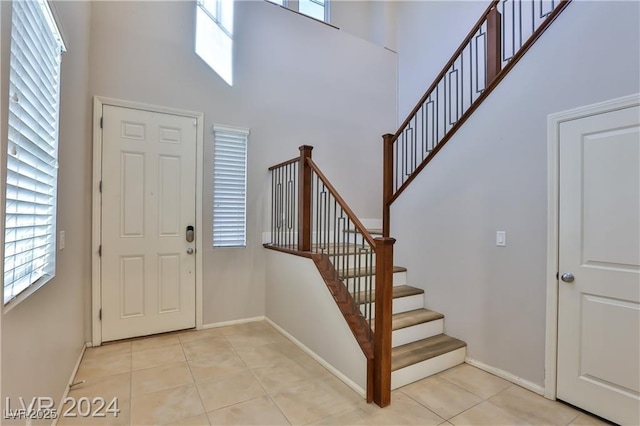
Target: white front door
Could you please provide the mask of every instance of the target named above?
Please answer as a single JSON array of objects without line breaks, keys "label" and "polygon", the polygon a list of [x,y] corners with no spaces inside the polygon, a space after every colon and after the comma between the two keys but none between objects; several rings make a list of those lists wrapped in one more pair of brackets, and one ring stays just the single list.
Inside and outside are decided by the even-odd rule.
[{"label": "white front door", "polygon": [[558,398],[620,424],[640,425],[640,118],[640,111],[637,106],[565,122],[560,125],[559,152],[560,157],[559,218],[559,276],[557,391]]},{"label": "white front door", "polygon": [[195,226],[196,186],[196,118],[104,105],[103,109],[102,150],[102,232],[101,280],[102,340],[107,341],[195,327],[195,241],[187,242],[187,228]]}]

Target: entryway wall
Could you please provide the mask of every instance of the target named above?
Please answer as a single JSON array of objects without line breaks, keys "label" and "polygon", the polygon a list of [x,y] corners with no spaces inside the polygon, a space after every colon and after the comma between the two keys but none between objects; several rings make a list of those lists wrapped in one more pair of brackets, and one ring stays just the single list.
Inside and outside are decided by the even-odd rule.
[{"label": "entryway wall", "polygon": [[[91,2],[51,2],[67,49],[63,56],[61,75],[57,231],[66,231],[65,248],[56,253],[56,277],[12,309],[2,315],[2,352],[1,399],[22,397],[28,400],[37,396],[60,398],[86,341],[84,318],[90,318],[89,304],[91,272],[91,114],[92,106],[89,94],[89,53]],[[3,0],[0,4],[1,14],[0,100],[1,120],[0,152],[7,152],[7,122],[9,63],[11,32],[11,2]],[[0,204],[4,205],[5,187],[4,169],[0,181]],[[2,424],[12,424],[7,420],[2,420]],[[5,238],[2,231],[0,239]]]},{"label": "entryway wall", "polygon": [[[265,315],[265,258],[261,235],[269,226],[265,185],[268,167],[294,155],[301,144],[315,145],[314,155],[332,179],[344,184],[344,195],[362,217],[379,217],[380,192],[370,188],[371,170],[378,170],[381,163],[380,135],[395,125],[395,54],[371,43],[271,4],[253,2],[236,2],[234,36],[234,87],[227,86],[193,51],[195,4],[187,2],[94,2],[92,15],[91,92],[96,95],[204,112],[203,265],[203,324],[209,324]],[[211,248],[212,178],[212,141],[211,128],[214,123],[251,129],[248,146],[247,248]],[[348,159],[358,155],[363,168],[354,172]]]}]

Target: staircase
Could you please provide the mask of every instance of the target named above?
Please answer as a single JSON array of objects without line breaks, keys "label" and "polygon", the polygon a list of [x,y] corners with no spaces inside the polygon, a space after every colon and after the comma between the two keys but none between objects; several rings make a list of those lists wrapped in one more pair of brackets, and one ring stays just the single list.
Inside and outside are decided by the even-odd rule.
[{"label": "staircase", "polygon": [[300,146],[300,156],[271,167],[271,242],[264,247],[312,259],[367,360],[367,400],[383,407],[391,403],[391,389],[398,388],[464,362],[467,343],[444,334],[444,315],[425,308],[425,291],[407,284],[407,268],[394,266],[393,247],[396,239],[390,238],[390,213],[392,204],[488,96],[568,4],[570,0],[540,2],[539,9],[524,0],[492,0],[486,10],[396,133],[383,135],[383,189],[382,230],[367,230],[311,158],[312,146]]},{"label": "staircase", "polygon": [[[462,363],[466,355],[466,343],[444,334],[444,315],[425,308],[425,295],[424,290],[407,285],[407,269],[400,266],[394,266],[393,271],[392,333],[391,374],[391,390],[396,389]],[[375,303],[367,291],[354,294],[355,301],[363,315],[367,312],[375,312]],[[349,288],[348,281],[358,277],[370,277],[375,283],[372,268],[349,269],[342,278]],[[373,235],[382,235],[382,230],[372,229],[368,231]],[[371,329],[375,334],[375,324],[371,321]]]}]

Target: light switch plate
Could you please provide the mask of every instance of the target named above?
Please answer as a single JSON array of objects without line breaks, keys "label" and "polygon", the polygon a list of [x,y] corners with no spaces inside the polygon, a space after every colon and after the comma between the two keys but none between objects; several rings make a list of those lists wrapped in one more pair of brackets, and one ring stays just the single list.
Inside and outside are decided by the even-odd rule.
[{"label": "light switch plate", "polygon": [[496,246],[501,247],[505,247],[506,245],[506,231],[496,231]]},{"label": "light switch plate", "polygon": [[65,236],[65,231],[60,231],[59,236],[59,248],[60,250],[64,250],[66,241],[65,240],[66,234]]}]

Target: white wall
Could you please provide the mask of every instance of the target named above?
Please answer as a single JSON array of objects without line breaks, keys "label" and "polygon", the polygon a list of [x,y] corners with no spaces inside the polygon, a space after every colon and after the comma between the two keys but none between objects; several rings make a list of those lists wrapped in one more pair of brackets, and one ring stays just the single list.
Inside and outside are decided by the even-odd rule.
[{"label": "white wall", "polygon": [[[427,307],[445,313],[445,332],[468,342],[468,356],[541,386],[544,380],[547,203],[546,136],[548,114],[634,93],[640,90],[640,4],[636,2],[598,2],[574,0],[484,103],[393,205],[391,213],[391,233],[396,239],[396,263],[407,266],[409,284],[425,288]],[[414,90],[416,101],[431,81],[417,82],[426,75],[436,74],[486,5],[412,2],[399,7],[398,22],[413,22],[414,27],[399,26],[398,39],[401,111],[406,108],[406,95]],[[433,25],[451,25],[454,40],[442,55],[436,70],[428,62],[410,58],[425,48],[410,35],[432,25],[429,10],[458,9],[456,17]],[[495,247],[495,233],[498,229],[507,231],[507,248]],[[467,30],[458,31],[460,21]],[[442,45],[450,42],[441,36]]]},{"label": "white wall", "polygon": [[358,386],[363,396],[366,388],[367,363],[364,355],[332,296],[312,260],[305,258],[268,250],[266,275],[267,281],[266,316],[347,377]]},{"label": "white wall", "polygon": [[[84,299],[90,284],[90,200],[89,184],[91,176],[90,103],[88,92],[88,67],[90,3],[55,2],[68,51],[63,55],[60,108],[59,153],[58,230],[66,230],[66,249],[58,251],[56,277],[21,303],[2,315],[2,398],[11,397],[17,405],[18,396],[28,400],[36,396],[60,398],[82,349],[84,338]],[[2,14],[2,92],[0,96],[2,107],[2,128],[0,152],[5,153],[7,148],[6,117],[8,94],[8,73],[11,2],[1,2]],[[2,205],[4,205],[5,175],[3,162],[1,183]]]},{"label": "white wall", "polygon": [[395,50],[395,2],[374,0],[335,0],[330,3],[330,20],[331,24],[337,26],[340,30],[381,46]]},{"label": "white wall", "polygon": [[[490,1],[394,1],[396,17],[398,66],[398,122],[402,123],[462,42],[488,5]],[[388,133],[393,133],[398,129],[390,129]]]},{"label": "white wall", "polygon": [[[347,33],[262,1],[236,1],[234,47],[234,87],[229,87],[193,53],[194,39],[195,2],[94,2],[91,26],[91,94],[204,112],[205,116],[204,258],[204,324],[265,315],[265,251],[262,247],[261,233],[270,227],[266,182],[269,166],[298,155],[298,145],[314,145],[314,157],[360,217],[379,218],[381,198],[381,135],[395,125],[395,55],[387,50]],[[215,249],[211,248],[212,172],[212,144],[210,130],[213,122],[249,128],[248,227],[248,247],[241,249]]]},{"label": "white wall", "polygon": [[[0,101],[0,141],[4,140],[5,117],[4,112],[6,104]],[[5,158],[3,149],[4,145],[0,143],[0,179],[5,176]],[[0,312],[0,378],[2,377],[2,319],[3,315]],[[0,97],[6,95],[6,84],[5,79],[0,78]],[[2,67],[5,61],[4,54],[0,53],[0,74],[5,76],[6,69]],[[0,35],[3,35],[3,8],[0,4]],[[0,37],[0,52],[4,52],[4,37]],[[4,217],[4,203],[0,202],[0,218]],[[0,401],[4,401],[2,389],[2,380],[0,379]],[[4,244],[0,244],[0,253],[4,258]],[[2,188],[0,184],[0,193]]]}]

